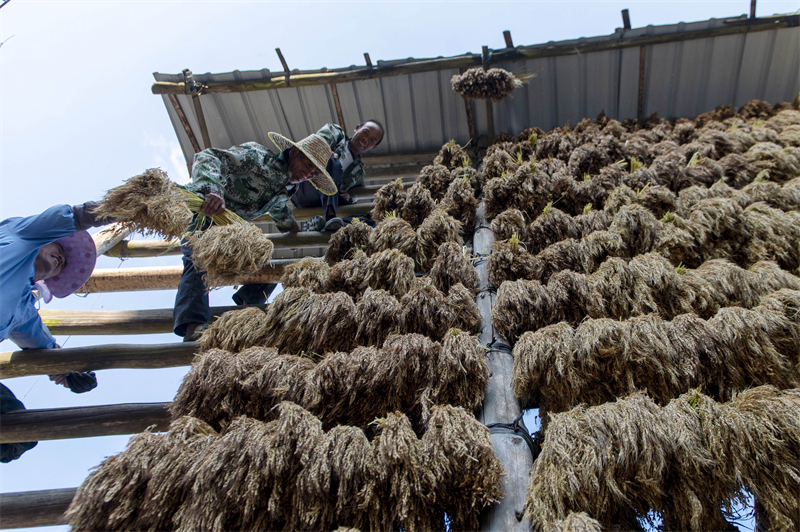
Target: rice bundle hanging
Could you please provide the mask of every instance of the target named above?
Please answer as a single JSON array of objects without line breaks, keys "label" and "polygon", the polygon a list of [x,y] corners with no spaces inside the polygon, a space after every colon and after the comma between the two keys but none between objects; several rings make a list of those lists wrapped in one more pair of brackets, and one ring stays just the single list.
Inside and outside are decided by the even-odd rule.
[{"label": "rice bundle hanging", "polygon": [[403,310],[398,300],[391,294],[385,290],[368,288],[356,304],[355,321],[358,327],[357,332],[358,343],[365,346],[382,345],[384,341],[389,335],[399,333],[404,329]]},{"label": "rice bundle hanging", "polygon": [[523,85],[523,80],[516,77],[510,72],[500,68],[491,68],[487,70],[477,67],[466,70],[463,74],[455,75],[451,78],[452,89],[466,99],[484,99],[498,102],[510,95],[513,90]]},{"label": "rice bundle hanging", "polygon": [[459,283],[471,290],[477,290],[479,283],[478,275],[467,249],[453,242],[447,242],[439,246],[436,258],[430,271],[430,277],[434,285],[444,293],[449,293],[452,286]]},{"label": "rice bundle hanging", "polygon": [[766,172],[770,180],[781,183],[797,177],[800,173],[800,148],[790,147],[783,148],[776,144],[768,142],[762,142],[756,144],[742,155],[752,163],[757,172]]},{"label": "rice bundle hanging", "polygon": [[496,150],[489,154],[483,159],[481,172],[484,184],[487,184],[490,180],[501,177],[505,175],[513,174],[519,165],[505,150]]},{"label": "rice bundle hanging", "polygon": [[411,289],[415,281],[414,260],[395,249],[387,249],[370,255],[367,261],[364,282],[373,289],[385,289],[395,297],[400,298]]},{"label": "rice bundle hanging", "polygon": [[331,267],[329,272],[327,284],[328,290],[332,292],[344,292],[350,295],[353,299],[357,299],[368,286],[367,277],[369,271],[369,261],[368,257],[364,251],[357,250],[351,259],[342,260]]},{"label": "rice bundle hanging", "polygon": [[752,264],[761,260],[768,260],[777,262],[780,267],[786,270],[793,271],[800,268],[800,229],[797,218],[786,214],[782,211],[770,207],[763,203],[753,203],[742,212],[742,220],[750,234],[750,238],[743,247],[747,264]]},{"label": "rice bundle hanging", "polygon": [[586,512],[570,512],[565,519],[555,521],[548,532],[602,532],[602,528],[599,522],[590,517]]},{"label": "rice bundle hanging", "polygon": [[526,251],[518,236],[514,234],[508,242],[495,242],[493,251],[487,259],[488,282],[492,286],[498,287],[505,281],[523,279],[529,280],[541,278],[544,266],[539,259]]},{"label": "rice bundle hanging", "polygon": [[405,327],[405,332],[422,334],[437,340],[441,339],[454,323],[455,315],[453,308],[448,305],[446,296],[434,286],[429,278],[425,277],[417,279],[414,287],[400,299],[400,304],[403,309],[403,319]]},{"label": "rice bundle hanging", "polygon": [[201,351],[206,351],[210,349],[220,349],[236,353],[244,349],[255,346],[264,345],[266,341],[267,315],[260,307],[250,307],[244,309],[225,312],[203,332],[198,342]]},{"label": "rice bundle hanging", "polygon": [[435,208],[435,204],[432,198],[429,190],[419,183],[416,183],[407,191],[404,205],[399,213],[401,217],[405,220],[415,229],[419,227],[422,222]]},{"label": "rice bundle hanging", "polygon": [[460,222],[463,231],[470,232],[475,226],[476,214],[479,201],[475,198],[472,186],[470,185],[467,176],[455,179],[451,182],[443,199],[441,205],[448,215]]},{"label": "rice bundle hanging", "polygon": [[429,191],[432,199],[439,202],[443,197],[452,179],[451,173],[452,167],[446,164],[438,163],[434,160],[434,164],[423,167],[416,179],[415,184],[420,185]]},{"label": "rice bundle hanging", "polygon": [[143,232],[147,235],[154,234],[167,238],[180,238],[187,232],[187,228],[192,219],[192,212],[186,203],[185,192],[168,178],[167,174],[158,168],[152,168],[139,175],[126,180],[124,184],[108,190],[93,213],[99,218],[109,217],[117,219],[124,228]]},{"label": "rice bundle hanging", "polygon": [[273,244],[258,227],[252,224],[235,224],[215,225],[199,233],[195,233],[189,236],[189,242],[192,249],[192,257],[196,268],[204,272],[204,279],[208,287],[223,286],[233,284],[259,272],[269,266],[274,248]]},{"label": "rice bundle hanging", "polygon": [[465,167],[454,168],[451,173],[451,181],[453,180],[466,178],[470,186],[473,190],[473,193],[476,198],[482,193],[484,179],[482,173],[477,171],[476,169],[470,166]]},{"label": "rice bundle hanging", "polygon": [[440,245],[447,242],[453,242],[459,245],[463,244],[462,231],[462,223],[447,214],[444,209],[440,207],[433,211],[421,224],[416,232],[416,259],[420,266],[424,268],[431,267],[435,259],[436,253]]},{"label": "rice bundle hanging", "polygon": [[452,170],[456,168],[463,167],[471,165],[471,160],[464,148],[458,145],[453,138],[442,146],[438,154],[434,159],[434,165],[442,165]]},{"label": "rice bundle hanging", "polygon": [[[523,213],[518,209],[509,209],[496,216],[491,222],[490,227],[496,241],[509,240],[516,233],[520,241],[524,242],[528,242],[527,229]],[[536,239],[530,239],[534,244]]]},{"label": "rice bundle hanging", "polygon": [[544,213],[533,220],[527,230],[527,240],[522,236],[519,237],[528,243],[528,253],[535,254],[552,244],[570,238],[580,238],[581,232],[576,219],[555,207],[550,207],[545,209]]},{"label": "rice bundle hanging", "polygon": [[482,325],[482,317],[474,297],[473,292],[464,287],[460,282],[451,287],[447,296],[447,302],[455,314],[451,327],[461,329],[474,334],[480,332]]},{"label": "rice bundle hanging", "polygon": [[331,237],[327,248],[325,252],[325,260],[331,266],[351,256],[356,250],[368,248],[369,242],[369,238],[372,228],[368,225],[356,217],[352,222],[334,233]]},{"label": "rice bundle hanging", "polygon": [[373,201],[373,207],[371,211],[371,216],[373,220],[378,221],[382,220],[390,212],[400,213],[405,203],[406,194],[402,180],[401,178],[396,180],[381,187],[375,194]]},{"label": "rice bundle hanging", "polygon": [[383,251],[389,249],[395,249],[408,256],[415,256],[417,241],[417,235],[412,226],[404,219],[393,213],[384,217],[370,234],[369,241],[369,248],[373,253]]},{"label": "rice bundle hanging", "polygon": [[320,354],[329,351],[347,350],[353,347],[357,328],[355,321],[356,308],[352,298],[346,293],[338,292],[329,294],[321,294],[315,300],[309,316],[309,321],[303,325],[310,327],[312,342],[307,346],[296,346],[295,351],[303,351]]},{"label": "rice bundle hanging", "polygon": [[287,265],[284,270],[284,273],[280,281],[285,288],[307,288],[314,292],[321,293],[325,291],[330,271],[329,265],[325,262],[319,259],[310,257],[306,257],[297,262]]}]

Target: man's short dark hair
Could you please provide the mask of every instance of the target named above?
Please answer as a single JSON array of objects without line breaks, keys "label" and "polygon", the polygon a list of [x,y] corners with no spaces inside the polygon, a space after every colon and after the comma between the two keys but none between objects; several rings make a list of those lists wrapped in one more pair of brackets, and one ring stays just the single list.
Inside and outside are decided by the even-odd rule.
[{"label": "man's short dark hair", "polygon": [[381,137],[374,147],[376,147],[380,144],[385,136],[385,129],[382,123],[379,121],[375,119],[368,119],[357,125],[357,128],[361,128],[365,123],[371,122],[375,124],[380,128],[381,132]]}]

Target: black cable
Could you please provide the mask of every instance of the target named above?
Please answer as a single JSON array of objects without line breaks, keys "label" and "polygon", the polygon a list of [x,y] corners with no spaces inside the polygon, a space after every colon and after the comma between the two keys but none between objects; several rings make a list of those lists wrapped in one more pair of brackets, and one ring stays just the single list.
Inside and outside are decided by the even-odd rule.
[{"label": "black cable", "polygon": [[541,443],[535,440],[529,432],[523,422],[523,413],[521,413],[512,423],[495,423],[487,424],[486,427],[490,429],[490,433],[495,434],[505,434],[512,433],[521,436],[525,441],[528,446],[534,462],[541,451]]}]

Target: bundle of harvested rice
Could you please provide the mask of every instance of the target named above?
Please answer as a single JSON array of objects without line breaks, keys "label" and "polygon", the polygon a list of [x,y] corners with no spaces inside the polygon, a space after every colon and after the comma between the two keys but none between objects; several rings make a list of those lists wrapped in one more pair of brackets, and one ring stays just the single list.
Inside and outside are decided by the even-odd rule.
[{"label": "bundle of harvested rice", "polygon": [[183,191],[159,168],[147,169],[144,173],[126,180],[124,184],[107,191],[94,213],[99,218],[109,217],[117,219],[124,228],[143,232],[147,235],[154,234],[167,238],[180,238],[187,232],[187,228],[192,218],[192,213],[187,205]]},{"label": "bundle of harvested rice", "polygon": [[302,350],[312,342],[310,331],[312,309],[320,295],[312,292],[306,288],[289,288],[278,295],[268,307],[267,314],[266,345],[272,346],[282,352],[289,351],[296,353]]},{"label": "bundle of harvested rice", "polygon": [[490,285],[497,287],[507,280],[529,279],[540,279],[544,265],[540,263],[539,259],[526,251],[516,232],[507,242],[495,242],[493,251],[487,259],[488,280]]},{"label": "bundle of harvested rice", "polygon": [[464,330],[474,334],[480,332],[482,325],[482,317],[474,297],[474,293],[466,288],[460,282],[451,287],[447,296],[447,302],[453,311],[455,316],[452,327]]},{"label": "bundle of harvested rice", "polygon": [[184,378],[176,396],[168,408],[174,420],[182,416],[191,416],[201,419],[217,429],[222,429],[237,416],[245,414],[256,415],[248,406],[255,398],[245,385],[245,381],[263,367],[278,357],[278,351],[272,348],[253,347],[235,354],[221,349],[211,349],[197,357],[194,361],[191,369]]},{"label": "bundle of harvested rice", "polygon": [[583,273],[581,247],[581,242],[574,239],[569,239],[557,242],[547,247],[535,257],[538,262],[538,276],[534,278],[544,282],[557,272],[567,270]]},{"label": "bundle of harvested rice", "polygon": [[339,261],[330,268],[327,285],[329,291],[334,292],[344,292],[350,295],[353,299],[357,299],[368,286],[367,280],[367,276],[369,272],[369,258],[363,250],[357,250],[351,259]]},{"label": "bundle of harvested rice", "polygon": [[473,189],[468,180],[467,176],[455,179],[451,182],[441,203],[447,214],[454,218],[462,224],[462,229],[466,232],[471,232],[475,225],[476,214],[478,205],[478,201],[475,197]]},{"label": "bundle of harvested rice", "polygon": [[417,234],[412,226],[404,219],[399,217],[393,212],[384,217],[370,234],[369,239],[369,248],[373,253],[390,249],[395,249],[408,256],[415,256],[417,241]]},{"label": "bundle of harvested rice", "polygon": [[619,234],[627,250],[628,256],[632,257],[653,250],[657,237],[657,219],[649,209],[637,204],[632,204],[621,208],[614,216],[608,231]]},{"label": "bundle of harvested rice", "polygon": [[526,516],[537,530],[549,530],[557,521],[565,519],[570,512],[589,511],[606,531],[617,525],[626,530],[635,530],[640,528],[636,518],[647,514],[649,510],[661,511],[665,505],[660,481],[670,466],[670,437],[659,419],[660,409],[642,393],[589,409],[582,406],[565,413],[551,416],[541,453],[533,466],[527,497]]},{"label": "bundle of harvested rice", "polygon": [[371,211],[371,216],[374,221],[381,221],[389,212],[400,212],[404,206],[406,193],[403,188],[402,178],[395,181],[387,184],[381,187],[375,194],[373,201],[373,207]]},{"label": "bundle of harvested rice", "polygon": [[454,325],[455,317],[454,309],[448,304],[446,296],[434,286],[428,276],[417,279],[414,287],[400,299],[400,304],[403,309],[403,317],[405,332],[422,334],[437,340],[442,339],[447,331]]},{"label": "bundle of harvested rice", "polygon": [[451,181],[451,167],[442,164],[434,162],[434,164],[423,167],[415,181],[415,185],[420,185],[429,191],[432,199],[439,202],[443,197]]},{"label": "bundle of harvested rice", "polygon": [[[581,234],[577,221],[573,217],[554,207],[549,207],[531,223],[527,230],[527,240],[522,236],[520,238],[528,243],[528,252],[535,254],[552,244],[568,238],[580,238]],[[494,228],[494,223],[498,220],[492,222]],[[524,231],[519,234],[524,235]]]},{"label": "bundle of harvested rice", "polygon": [[319,259],[310,257],[306,257],[297,262],[287,265],[284,270],[284,273],[280,281],[285,288],[307,288],[314,292],[321,293],[325,291],[330,270],[329,264]]},{"label": "bundle of harvested rice", "polygon": [[355,322],[356,309],[352,298],[346,293],[338,292],[327,294],[321,294],[315,300],[309,316],[309,321],[304,324],[310,326],[312,342],[306,346],[300,345],[295,347],[294,351],[317,353],[321,354],[327,351],[335,351],[351,349],[355,341],[357,326]]},{"label": "bundle of harvested rice", "polygon": [[362,297],[357,301],[356,308],[355,321],[358,327],[357,336],[358,344],[367,346],[381,345],[389,335],[399,333],[404,330],[403,311],[397,299],[386,290],[367,288]]},{"label": "bundle of harvested rice", "polygon": [[407,191],[404,205],[399,214],[405,220],[415,229],[419,227],[423,220],[428,217],[435,207],[435,203],[429,190],[419,183],[416,183]]},{"label": "bundle of harvested rice", "polygon": [[236,353],[244,349],[255,346],[265,345],[266,338],[267,316],[265,312],[256,306],[243,309],[225,312],[203,332],[198,342],[201,352],[213,349],[220,349]]},{"label": "bundle of harvested rice", "polygon": [[456,168],[470,166],[472,162],[464,147],[459,146],[453,138],[441,147],[438,155],[434,160],[434,165],[442,165],[452,170]]},{"label": "bundle of harvested rice", "polygon": [[449,293],[452,286],[459,283],[471,290],[478,290],[479,280],[477,272],[473,265],[467,249],[452,242],[446,242],[438,247],[436,259],[430,271],[430,277],[434,285],[444,293]]},{"label": "bundle of harvested rice", "polygon": [[778,143],[785,147],[791,146],[800,147],[800,125],[791,125],[785,128],[784,128],[782,132],[778,135],[777,139]]},{"label": "bundle of harvested rice", "polygon": [[[478,516],[481,509],[496,503],[503,497],[500,480],[504,474],[504,470],[492,447],[488,429],[462,408],[447,405],[434,408],[427,430],[420,442],[423,469],[429,470],[434,479],[432,495],[438,506],[450,517],[452,530],[477,530],[479,526]],[[463,488],[453,489],[454,485]]]},{"label": "bundle of harvested rice", "polygon": [[483,160],[481,173],[483,182],[487,183],[491,180],[497,178],[505,176],[503,175],[513,174],[519,165],[515,161],[505,150],[495,150],[492,154],[488,154]]},{"label": "bundle of harvested rice", "polygon": [[439,246],[447,242],[453,242],[459,245],[463,244],[462,231],[462,224],[440,207],[433,211],[420,225],[416,233],[416,259],[420,266],[424,268],[430,267],[435,259]]},{"label": "bundle of harvested rice", "polygon": [[783,148],[777,144],[766,142],[762,142],[756,144],[743,155],[746,159],[752,163],[757,172],[766,172],[770,180],[780,183],[796,178],[800,173],[800,148],[790,147]]},{"label": "bundle of harvested rice", "polygon": [[755,99],[748,102],[737,111],[736,115],[746,120],[757,118],[758,119],[768,119],[774,114],[771,106],[766,101]]},{"label": "bundle of harvested rice", "polygon": [[782,211],[770,207],[763,203],[753,203],[742,212],[742,220],[750,234],[750,238],[743,247],[747,265],[762,260],[776,261],[783,269],[793,271],[800,268],[800,227],[796,213],[787,214]]},{"label": "bundle of harvested rice", "polygon": [[387,249],[370,255],[366,265],[365,282],[370,288],[386,290],[398,299],[406,294],[415,283],[414,260],[395,249]]},{"label": "bundle of harvested rice", "polygon": [[491,68],[487,70],[477,67],[466,70],[463,74],[455,75],[450,79],[453,90],[465,98],[474,99],[484,99],[498,102],[510,95],[513,90],[523,85],[523,80],[514,76],[512,73],[500,68]]},{"label": "bundle of harvested rice", "polygon": [[329,265],[333,265],[350,256],[355,250],[368,248],[369,242],[369,236],[373,228],[356,217],[352,222],[334,233],[331,237],[328,247],[325,252],[325,259]]},{"label": "bundle of harvested rice", "polygon": [[586,512],[570,512],[565,519],[555,521],[548,532],[602,532],[602,528],[599,522],[592,518]]},{"label": "bundle of harvested rice", "polygon": [[[520,241],[528,242],[527,230],[523,213],[518,209],[509,209],[496,216],[492,221],[490,227],[494,235],[495,241],[509,240],[516,233]],[[534,243],[537,239],[529,239]]]},{"label": "bundle of harvested rice", "polygon": [[483,175],[474,168],[470,167],[460,167],[451,171],[451,181],[461,178],[466,178],[473,190],[474,196],[477,198],[482,191],[483,185]]},{"label": "bundle of harvested rice", "polygon": [[244,224],[215,225],[200,233],[189,235],[189,242],[193,250],[192,257],[196,268],[204,272],[204,279],[208,287],[223,286],[237,282],[259,272],[268,266],[274,249],[273,244],[256,225]]}]

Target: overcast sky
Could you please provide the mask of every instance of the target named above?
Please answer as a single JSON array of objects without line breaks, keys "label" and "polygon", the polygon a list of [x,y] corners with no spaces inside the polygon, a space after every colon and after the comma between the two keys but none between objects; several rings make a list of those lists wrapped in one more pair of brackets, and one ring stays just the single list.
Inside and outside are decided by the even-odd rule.
[{"label": "overcast sky", "polygon": [[[364,62],[363,53],[368,52],[373,60],[444,56],[504,47],[502,30],[510,30],[516,45],[609,34],[622,25],[620,10],[628,7],[633,28],[734,16],[749,12],[750,1],[590,2],[438,2],[405,0],[397,2],[144,2],[11,0],[0,13],[0,218],[29,215],[59,203],[75,204],[99,198],[105,190],[150,167],[160,167],[179,183],[188,180],[186,165],[162,100],[150,92],[153,72],[178,73],[186,67],[196,73],[262,69],[283,70],[273,49],[280,47],[291,68],[310,69],[343,67]],[[78,396],[40,376],[2,381],[30,408],[164,401],[171,401],[187,368],[142,371],[120,370],[98,372],[99,388]],[[124,448],[128,436],[42,442],[16,462],[0,466],[0,492],[74,487],[82,482],[91,466]],[[50,303],[49,308],[92,310],[167,308],[173,305],[174,291],[73,296]],[[161,343],[179,341],[173,334],[130,337],[87,336],[57,339],[66,347],[112,343]],[[107,268],[181,264],[179,256],[134,260],[123,262],[102,257],[97,266]],[[758,1],[758,15],[793,12],[800,7],[798,1]],[[230,305],[230,288],[212,293],[212,305]],[[9,351],[16,347],[6,340],[0,350]]]}]

